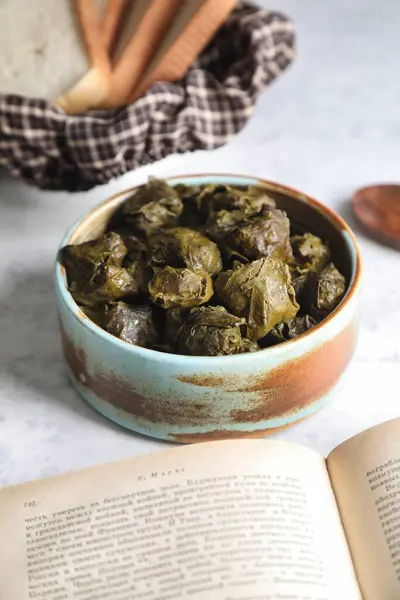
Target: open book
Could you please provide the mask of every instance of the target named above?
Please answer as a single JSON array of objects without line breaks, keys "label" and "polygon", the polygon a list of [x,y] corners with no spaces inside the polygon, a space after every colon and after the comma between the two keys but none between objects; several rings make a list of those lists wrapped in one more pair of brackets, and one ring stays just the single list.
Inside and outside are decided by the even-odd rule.
[{"label": "open book", "polygon": [[0,600],[176,600],[398,600],[400,596],[400,422],[399,418],[365,431],[336,448],[327,459],[304,447],[279,441],[247,440],[212,442],[183,447],[0,490]]}]

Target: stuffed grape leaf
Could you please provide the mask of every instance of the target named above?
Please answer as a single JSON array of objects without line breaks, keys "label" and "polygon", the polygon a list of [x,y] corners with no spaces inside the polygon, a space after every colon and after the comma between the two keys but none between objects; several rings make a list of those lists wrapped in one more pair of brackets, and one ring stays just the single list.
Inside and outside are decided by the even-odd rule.
[{"label": "stuffed grape leaf", "polygon": [[346,292],[346,280],[333,263],[329,242],[309,232],[303,232],[297,219],[292,221],[267,187],[257,186],[240,187],[217,184],[203,185],[179,184],[173,187],[161,180],[151,177],[147,184],[141,186],[113,213],[105,227],[106,233],[91,241],[64,247],[60,252],[61,261],[65,267],[69,291],[89,319],[122,340],[166,352],[213,356],[256,351],[263,347],[298,337],[321,321],[338,305]]},{"label": "stuffed grape leaf", "polygon": [[131,227],[133,232],[141,236],[148,237],[163,227],[171,227],[177,224],[183,209],[183,204],[176,190],[165,183],[156,179],[152,179],[145,186],[141,186],[134,194],[134,195],[123,204],[122,211],[122,215],[125,223]]},{"label": "stuffed grape leaf", "polygon": [[222,260],[220,252],[217,245],[199,232],[186,227],[178,227],[164,230],[154,237],[152,241],[151,265],[158,266],[186,267],[193,270],[202,269],[211,275],[215,275],[222,270]]},{"label": "stuffed grape leaf", "polygon": [[135,306],[122,302],[118,302],[111,306],[107,316],[106,330],[113,335],[131,344],[151,348],[157,343],[159,337],[154,325],[152,309],[149,305],[141,306]]},{"label": "stuffed grape leaf", "polygon": [[127,253],[127,249],[121,236],[114,232],[109,232],[97,239],[79,244],[74,244],[68,245],[61,249],[60,255],[61,261],[65,268],[67,274],[69,285],[73,285],[75,290],[84,290],[98,274],[105,265],[120,267],[122,264]]},{"label": "stuffed grape leaf", "polygon": [[166,343],[174,344],[179,330],[187,319],[190,313],[190,309],[171,309],[165,311],[165,319],[164,338]]},{"label": "stuffed grape leaf", "polygon": [[311,271],[307,269],[302,269],[297,267],[296,265],[290,264],[289,269],[291,276],[291,283],[295,291],[296,299],[302,306],[304,298],[304,293],[306,289],[310,279],[311,275]]},{"label": "stuffed grape leaf", "polygon": [[322,318],[334,310],[344,296],[346,289],[346,281],[343,275],[337,269],[331,261],[318,275],[314,273],[310,286],[309,295],[310,309],[311,315]]},{"label": "stuffed grape leaf", "polygon": [[197,199],[203,190],[203,186],[189,186],[185,184],[177,184],[174,188],[183,202],[192,200]]},{"label": "stuffed grape leaf", "polygon": [[260,213],[250,214],[239,210],[229,211],[225,210],[212,214],[207,223],[207,234],[218,243],[226,256],[233,256],[244,257],[245,261],[271,256],[278,258],[284,261],[291,261],[293,257],[290,241],[290,222],[285,212],[275,208],[264,208]]},{"label": "stuffed grape leaf", "polygon": [[202,186],[188,186],[184,184],[178,184],[174,189],[176,190],[183,203],[183,209],[179,221],[180,225],[196,229],[201,229],[204,224],[204,216],[201,210],[201,201],[200,197],[202,190]]},{"label": "stuffed grape leaf", "polygon": [[240,210],[223,210],[211,214],[207,222],[206,229],[207,233],[212,240],[219,244],[222,248],[226,250],[228,244],[227,239],[228,236],[245,221],[246,215]]},{"label": "stuffed grape leaf", "polygon": [[275,325],[289,320],[296,316],[299,308],[291,282],[290,273],[287,265],[279,259],[268,257],[241,266],[231,271],[223,272],[216,279],[216,290],[219,298],[233,314],[247,319],[247,337],[252,341],[261,340]]},{"label": "stuffed grape leaf", "polygon": [[153,302],[164,309],[175,308],[189,308],[201,305],[208,301],[213,294],[213,287],[210,275],[206,272],[200,269],[194,270],[183,268],[183,269],[166,266],[165,268],[156,270],[149,284],[149,290],[150,296]]},{"label": "stuffed grape leaf", "polygon": [[291,237],[291,243],[295,260],[297,264],[301,268],[318,272],[330,261],[331,253],[328,245],[323,243],[322,239],[310,233],[306,233],[303,235],[299,235]]},{"label": "stuffed grape leaf", "polygon": [[274,200],[267,194],[265,189],[254,186],[250,186],[246,189],[241,189],[235,188],[225,185],[211,185],[205,187],[198,197],[198,201],[206,218],[213,214],[224,210],[231,211],[239,211],[249,216],[259,213],[265,208],[275,208],[276,204]]},{"label": "stuffed grape leaf", "polygon": [[250,260],[255,260],[259,258],[272,256],[286,262],[292,260],[292,251],[290,243],[290,222],[285,212],[277,209],[265,209],[259,215],[251,217],[245,220],[227,235],[227,244],[233,249]]},{"label": "stuffed grape leaf", "polygon": [[222,306],[209,306],[192,309],[187,319],[179,330],[177,337],[177,349],[180,354],[184,354],[198,356],[215,356],[237,354],[241,352],[241,328],[245,323],[244,319],[239,318],[231,314]]},{"label": "stuffed grape leaf", "polygon": [[152,202],[157,202],[164,199],[174,199],[179,198],[178,190],[170,186],[165,182],[156,178],[150,177],[148,183],[138,187],[131,197],[130,197],[122,204],[122,215],[129,216],[143,206]]},{"label": "stuffed grape leaf", "polygon": [[106,328],[107,318],[109,308],[108,304],[102,304],[97,306],[91,307],[82,305],[80,308],[87,318],[100,327],[104,329]]},{"label": "stuffed grape leaf", "polygon": [[127,253],[123,262],[123,266],[136,282],[138,292],[146,294],[148,293],[148,285],[152,275],[152,271],[148,264],[148,250],[145,244],[134,236],[128,236],[123,238],[125,244],[127,248]]},{"label": "stuffed grape leaf", "polygon": [[276,201],[267,193],[267,189],[259,186],[251,185],[244,192],[244,196],[251,202],[253,207],[257,209],[257,212],[265,208],[276,208]]},{"label": "stuffed grape leaf", "polygon": [[123,238],[115,232],[108,232],[99,239],[75,245],[66,246],[62,251],[62,259],[67,271],[69,290],[77,303],[88,308],[94,308],[119,299],[130,299],[147,290],[147,286],[151,273],[146,265],[145,248],[135,237],[127,237]]},{"label": "stuffed grape leaf", "polygon": [[71,293],[77,303],[81,305],[93,308],[99,305],[121,299],[134,299],[139,293],[137,282],[127,269],[110,265],[103,265],[96,275],[86,287],[77,289],[72,285],[70,288]]},{"label": "stuffed grape leaf", "polygon": [[211,185],[204,186],[201,192],[198,196],[198,205],[204,220],[207,220],[211,214],[224,210],[235,210],[237,207],[237,203],[240,202],[241,192],[238,190],[226,185],[214,184],[209,184]]},{"label": "stuffed grape leaf", "polygon": [[243,353],[255,352],[260,350],[261,349],[257,342],[254,342],[246,338],[242,337],[240,347],[240,352]]},{"label": "stuffed grape leaf", "polygon": [[331,257],[331,253],[328,245],[323,243],[322,239],[310,233],[291,237],[291,244],[293,249],[294,261],[288,266],[291,272],[292,284],[295,290],[296,297],[302,307],[304,303],[306,310],[309,304],[307,294],[313,274],[319,273],[322,269],[329,261]]},{"label": "stuffed grape leaf", "polygon": [[264,341],[265,341],[266,345],[271,345],[292,339],[294,339],[303,334],[316,325],[317,323],[311,316],[307,315],[298,316],[284,323],[281,323],[277,325],[269,332]]}]

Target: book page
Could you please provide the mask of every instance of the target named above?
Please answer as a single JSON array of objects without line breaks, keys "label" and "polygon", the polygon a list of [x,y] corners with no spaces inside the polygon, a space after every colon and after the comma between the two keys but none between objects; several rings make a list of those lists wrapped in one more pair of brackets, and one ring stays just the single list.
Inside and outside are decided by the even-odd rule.
[{"label": "book page", "polygon": [[0,600],[180,600],[314,600],[361,599],[324,459],[310,450],[282,442],[239,440],[192,445],[11,488],[0,491]]},{"label": "book page", "polygon": [[400,596],[400,419],[396,419],[363,432],[336,448],[327,459],[328,467],[338,503],[364,600],[398,600]]}]

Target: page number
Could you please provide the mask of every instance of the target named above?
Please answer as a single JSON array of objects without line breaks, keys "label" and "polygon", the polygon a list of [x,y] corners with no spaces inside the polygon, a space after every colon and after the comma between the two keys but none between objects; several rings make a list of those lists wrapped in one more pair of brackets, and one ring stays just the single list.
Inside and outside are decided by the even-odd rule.
[{"label": "page number", "polygon": [[34,499],[33,501],[29,501],[24,503],[24,508],[29,508],[34,507],[36,506],[36,502]]}]

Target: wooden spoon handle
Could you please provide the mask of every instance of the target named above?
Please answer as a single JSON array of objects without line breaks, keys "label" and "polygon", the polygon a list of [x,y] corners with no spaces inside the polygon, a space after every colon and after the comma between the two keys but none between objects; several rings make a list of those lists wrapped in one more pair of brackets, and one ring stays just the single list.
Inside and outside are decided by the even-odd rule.
[{"label": "wooden spoon handle", "polygon": [[166,32],[169,28],[182,4],[182,0],[149,0],[149,5],[139,25],[113,70],[111,87],[112,91],[109,106],[120,106],[127,100],[152,59],[157,48]]},{"label": "wooden spoon handle", "polygon": [[150,85],[159,81],[170,82],[176,81],[184,77],[191,65],[200,53],[209,42],[237,4],[237,0],[203,0],[203,2],[176,39],[161,57],[159,61],[151,65],[129,97],[128,102],[134,102],[143,94]]},{"label": "wooden spoon handle", "polygon": [[126,0],[109,0],[103,18],[103,41],[107,53],[110,53],[116,40],[117,31],[121,22],[124,11],[126,7]]},{"label": "wooden spoon handle", "polygon": [[102,38],[102,29],[99,16],[93,0],[74,0],[74,4],[91,68],[72,88],[58,98],[55,103],[68,114],[83,114],[89,110],[99,108],[105,101],[110,94],[111,70],[111,63]]},{"label": "wooden spoon handle", "polygon": [[102,29],[98,13],[93,0],[74,0],[75,8],[82,33],[83,40],[85,44],[87,53],[92,66],[105,73],[111,73],[111,62],[103,40]]}]

